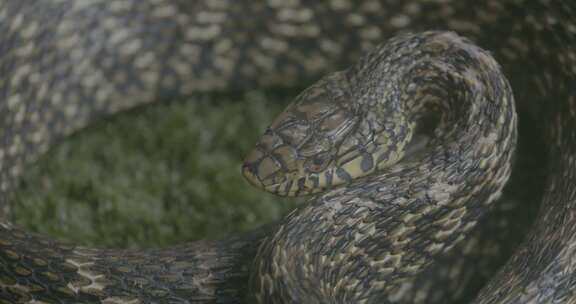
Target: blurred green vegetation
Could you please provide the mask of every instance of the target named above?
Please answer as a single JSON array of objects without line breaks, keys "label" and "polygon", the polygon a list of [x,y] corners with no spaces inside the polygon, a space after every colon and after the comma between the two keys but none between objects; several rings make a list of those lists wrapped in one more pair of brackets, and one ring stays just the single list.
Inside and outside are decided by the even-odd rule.
[{"label": "blurred green vegetation", "polygon": [[143,107],[96,124],[57,146],[37,163],[31,166],[22,180],[13,209],[13,221],[34,231],[45,233],[84,245],[123,247],[141,247],[158,246],[204,238],[218,238],[234,232],[247,230],[278,218],[294,205],[294,200],[281,199],[253,188],[241,177],[240,169],[242,158],[252,147],[265,128],[287,103],[286,94],[276,94],[272,92],[251,92],[234,96],[212,95],[196,97],[189,100]]}]

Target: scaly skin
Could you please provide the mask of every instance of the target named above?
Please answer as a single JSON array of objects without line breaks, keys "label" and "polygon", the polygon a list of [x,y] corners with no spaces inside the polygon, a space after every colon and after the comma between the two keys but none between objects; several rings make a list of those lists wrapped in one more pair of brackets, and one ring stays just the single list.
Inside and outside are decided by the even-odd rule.
[{"label": "scaly skin", "polygon": [[[549,175],[542,210],[528,240],[492,281],[479,293],[476,303],[570,303],[574,299],[574,190],[574,88],[576,5],[566,1],[416,1],[398,2],[387,0],[305,2],[293,1],[182,1],[86,0],[22,1],[10,0],[0,3],[0,199],[5,206],[25,165],[36,159],[53,144],[95,120],[129,108],[159,100],[202,92],[254,87],[289,86],[310,81],[356,62],[361,52],[371,49],[398,31],[452,30],[492,52],[508,76],[521,71],[510,79],[520,112],[538,112],[537,120],[547,132]],[[205,242],[152,251],[126,251],[85,249],[22,232],[5,221],[0,227],[0,299],[7,303],[200,303],[239,303],[247,296],[289,303],[303,298],[312,302],[432,302],[447,291],[435,287],[435,273],[425,270],[431,255],[412,269],[414,261],[401,259],[388,277],[379,266],[356,267],[360,262],[356,259],[348,272],[328,269],[327,259],[302,252],[267,259],[267,255],[303,236],[310,239],[327,226],[293,225],[300,234],[292,235],[280,226],[221,241]],[[436,187],[422,181],[363,193],[345,192],[349,185],[327,193],[288,216],[282,223],[291,224],[308,217],[327,218],[313,208],[322,208],[346,226],[379,208],[396,208],[394,212],[382,214],[384,243],[372,231],[336,230],[349,239],[360,235],[396,255],[419,258],[425,253],[417,244],[442,230],[425,228],[431,225],[446,225],[445,247],[450,248],[481,214],[480,205],[496,197],[509,172],[507,162],[489,164],[498,170],[475,177],[492,186],[481,190],[464,212],[459,212],[463,199],[455,199],[462,186]],[[423,217],[422,224],[409,231],[400,223],[408,220],[401,207],[423,214],[422,206],[405,202],[398,196],[421,193],[426,189],[408,187],[420,183],[432,193],[431,218]],[[325,278],[340,283],[349,274],[362,277],[376,270],[373,285],[352,281],[350,291],[321,284]],[[294,282],[291,276],[271,279],[265,275],[292,271],[308,279]],[[491,147],[509,158],[511,154],[499,149],[512,145],[512,137],[502,136],[509,139]],[[388,193],[386,202],[370,208],[372,198]],[[279,243],[263,243],[254,267],[250,269],[259,243],[277,239]],[[401,287],[399,277],[417,275],[414,285],[408,281]],[[246,295],[248,275],[253,276],[254,290]],[[350,251],[352,247],[329,240],[325,243]],[[350,204],[327,204],[329,199],[354,202]],[[393,251],[405,240],[410,248]],[[400,160],[395,168],[411,167]],[[444,201],[449,208],[433,208]],[[439,163],[453,161],[449,154]],[[388,177],[402,172],[391,170]],[[274,284],[281,289],[266,290]],[[408,238],[390,239],[405,234]],[[454,221],[446,219],[450,211]],[[448,279],[457,282],[459,275]],[[452,35],[450,41],[461,41]]]}]

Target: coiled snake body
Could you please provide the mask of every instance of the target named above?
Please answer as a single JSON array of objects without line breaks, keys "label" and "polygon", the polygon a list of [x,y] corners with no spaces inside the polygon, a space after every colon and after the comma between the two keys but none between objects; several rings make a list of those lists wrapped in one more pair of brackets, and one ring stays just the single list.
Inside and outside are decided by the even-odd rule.
[{"label": "coiled snake body", "polygon": [[[26,1],[0,1],[0,185],[2,204],[7,204],[16,181],[24,167],[65,136],[106,115],[152,101],[200,92],[258,86],[289,86],[329,74],[301,94],[274,122],[248,157],[242,171],[252,184],[284,196],[323,191],[273,227],[218,241],[205,241],[164,249],[143,251],[86,249],[24,232],[6,221],[0,224],[0,303],[446,303],[449,293],[429,266],[466,237],[488,205],[498,197],[509,175],[516,138],[516,117],[510,88],[493,58],[460,35],[491,51],[511,78],[520,112],[536,112],[547,133],[549,176],[542,209],[526,242],[477,296],[474,303],[576,303],[574,181],[576,36],[576,5],[568,1],[446,1],[338,0],[307,2],[294,0],[242,1],[216,0],[194,1],[72,0]],[[393,33],[434,29],[458,32],[430,31],[418,34],[404,34],[380,44]],[[458,286],[461,277],[458,270],[446,278]],[[333,72],[357,61],[364,50],[372,50],[349,69]]]}]

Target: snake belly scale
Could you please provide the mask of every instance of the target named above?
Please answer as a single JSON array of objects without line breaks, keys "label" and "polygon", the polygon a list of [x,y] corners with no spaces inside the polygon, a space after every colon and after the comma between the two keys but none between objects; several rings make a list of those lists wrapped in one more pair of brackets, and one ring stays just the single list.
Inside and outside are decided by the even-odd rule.
[{"label": "snake belly scale", "polygon": [[[499,196],[509,176],[516,138],[515,104],[521,113],[535,113],[546,131],[549,173],[541,211],[526,241],[501,270],[479,293],[473,303],[576,303],[574,176],[575,135],[576,5],[566,0],[455,1],[331,0],[326,1],[136,0],[8,0],[0,2],[0,196],[3,206],[7,206],[22,170],[56,143],[94,121],[126,109],[164,99],[218,90],[312,84],[276,119],[247,158],[242,171],[252,184],[280,195],[314,194],[310,201],[270,227],[216,241],[201,241],[169,248],[140,251],[84,248],[29,233],[4,220],[0,224],[0,303],[446,303],[451,291],[434,283],[441,274],[434,272],[434,261],[465,241],[482,215]],[[456,272],[447,278],[457,284],[460,278]]]}]

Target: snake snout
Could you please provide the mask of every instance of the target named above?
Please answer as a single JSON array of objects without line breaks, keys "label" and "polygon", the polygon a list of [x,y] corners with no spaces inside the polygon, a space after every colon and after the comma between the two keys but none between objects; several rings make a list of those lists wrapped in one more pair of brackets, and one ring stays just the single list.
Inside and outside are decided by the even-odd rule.
[{"label": "snake snout", "polygon": [[253,186],[267,190],[267,188],[272,187],[281,183],[286,179],[284,172],[286,171],[285,165],[284,167],[279,156],[269,153],[261,148],[261,145],[257,145],[257,147],[248,154],[244,161],[242,168],[242,172],[244,176]]},{"label": "snake snout", "polygon": [[303,175],[302,168],[303,159],[297,145],[293,145],[291,141],[278,135],[275,131],[269,129],[257,144],[255,148],[246,156],[242,169],[242,173],[249,183],[258,188],[282,196],[291,196],[296,195],[293,185],[295,185],[294,181]]}]

